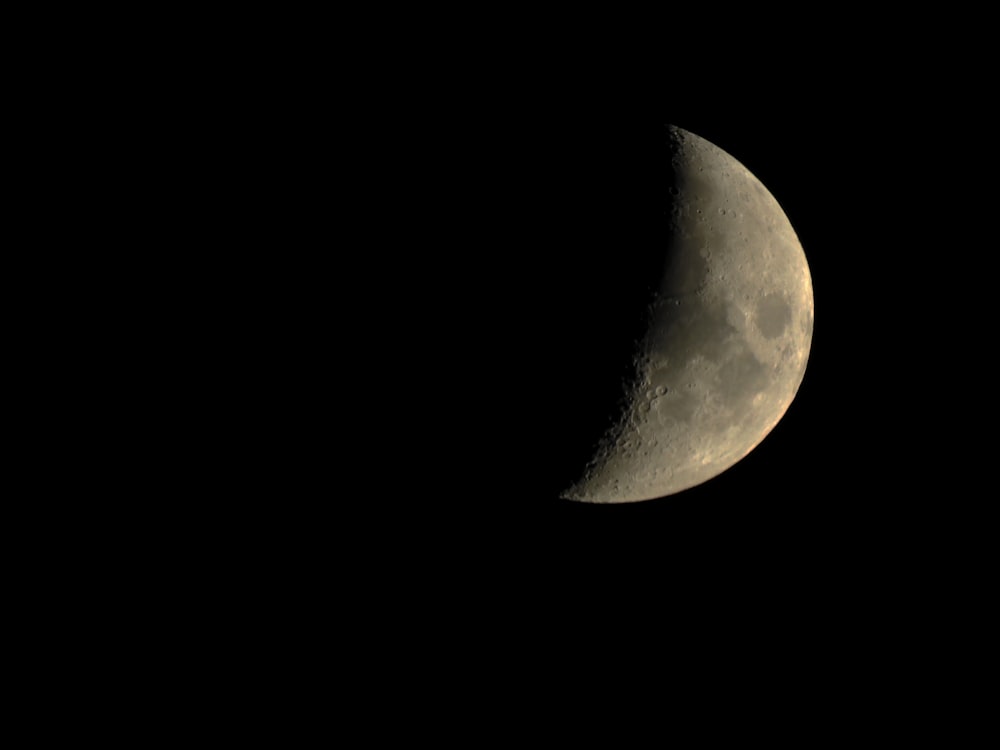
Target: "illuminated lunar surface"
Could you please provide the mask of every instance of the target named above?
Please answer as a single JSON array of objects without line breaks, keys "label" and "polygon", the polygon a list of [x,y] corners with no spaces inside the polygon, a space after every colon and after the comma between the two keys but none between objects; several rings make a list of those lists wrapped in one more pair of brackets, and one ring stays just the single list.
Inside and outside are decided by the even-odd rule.
[{"label": "illuminated lunar surface", "polygon": [[708,141],[673,126],[667,130],[675,179],[663,279],[648,305],[646,332],[637,345],[620,410],[577,479],[562,494],[566,499],[595,503],[620,503],[646,500],[676,493],[712,479],[747,455],[775,426],[788,409],[804,377],[813,329],[813,289],[805,254],[792,225],[774,196],[740,162]]}]

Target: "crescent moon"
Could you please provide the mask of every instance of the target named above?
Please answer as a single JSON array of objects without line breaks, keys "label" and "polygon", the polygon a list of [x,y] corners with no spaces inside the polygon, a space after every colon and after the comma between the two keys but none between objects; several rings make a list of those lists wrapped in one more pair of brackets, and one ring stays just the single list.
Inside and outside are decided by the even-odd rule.
[{"label": "crescent moon", "polygon": [[813,286],[805,254],[792,225],[776,199],[742,163],[707,140],[672,125],[667,130],[674,176],[673,204],[665,214],[671,229],[665,253],[665,273],[649,302],[644,334],[637,342],[621,408],[576,479],[561,495],[567,499],[592,503],[623,503],[647,500],[677,493],[712,479],[745,457],[768,435],[788,409],[803,380],[811,344],[814,314]]}]

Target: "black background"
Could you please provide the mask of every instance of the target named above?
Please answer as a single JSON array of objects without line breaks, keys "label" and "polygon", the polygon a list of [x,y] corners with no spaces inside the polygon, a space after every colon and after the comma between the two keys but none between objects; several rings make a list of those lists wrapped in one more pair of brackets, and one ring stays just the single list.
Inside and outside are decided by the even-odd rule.
[{"label": "black background", "polygon": [[[79,575],[86,602],[67,619],[93,622],[113,638],[133,627],[148,649],[223,671],[256,693],[308,691],[328,680],[375,716],[370,726],[403,725],[401,705],[416,705],[416,721],[445,724],[493,706],[516,715],[528,698],[542,714],[577,683],[587,713],[638,683],[602,676],[624,666],[712,708],[720,682],[744,699],[776,676],[789,693],[829,674],[846,678],[852,698],[874,675],[922,676],[931,642],[950,665],[990,588],[976,589],[990,545],[982,541],[991,496],[975,482],[991,466],[992,316],[977,280],[990,281],[994,141],[988,87],[978,88],[965,26],[953,38],[933,20],[917,34],[892,17],[882,30],[853,17],[839,29],[780,17],[771,36],[737,30],[745,45],[732,47],[715,24],[652,24],[656,55],[634,55],[641,20],[624,31],[576,32],[563,18],[536,33],[536,18],[469,22],[427,17],[422,28],[388,12],[367,27],[262,17],[250,34],[235,17],[189,22],[159,50],[130,35],[157,65],[137,65],[138,52],[108,54],[108,72],[67,64],[59,79],[81,78],[46,140],[83,161],[61,163],[56,188],[98,198],[39,223],[66,225],[75,262],[105,278],[102,285],[79,284],[73,264],[59,266],[109,320],[83,324],[84,343],[102,335],[122,365],[94,346],[59,369],[54,393],[88,370],[104,390],[77,383],[94,416],[79,420],[70,442],[90,446],[101,428],[115,435],[79,473],[53,458],[39,475],[67,475],[69,516],[42,504],[83,548],[58,573]],[[555,491],[592,427],[592,408],[615,385],[627,352],[637,294],[655,277],[667,122],[703,136],[745,164],[779,200],[802,241],[815,288],[815,330],[805,379],[785,418],[750,455],[717,478],[677,495],[635,504],[594,506],[559,500]],[[111,628],[93,592],[124,573],[129,583],[108,589],[126,615]],[[513,675],[510,701],[484,700],[477,687],[505,685],[495,674]],[[438,712],[422,710],[435,681],[446,683]],[[125,402],[121,421],[103,414],[107,392]],[[114,240],[121,256],[77,249]],[[267,679],[291,663],[308,677]],[[695,665],[695,682],[675,676],[679,662]],[[943,639],[936,623],[951,617],[958,627]],[[168,630],[148,640],[141,619]],[[481,722],[486,730],[509,723],[507,715]],[[884,706],[877,678],[869,705]],[[77,563],[105,559],[107,573]]]}]

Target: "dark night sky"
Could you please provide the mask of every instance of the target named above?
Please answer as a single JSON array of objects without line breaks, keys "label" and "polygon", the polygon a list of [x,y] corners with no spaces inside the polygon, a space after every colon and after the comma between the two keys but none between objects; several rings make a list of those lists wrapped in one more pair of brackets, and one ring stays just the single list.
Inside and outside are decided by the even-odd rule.
[{"label": "dark night sky", "polygon": [[[148,527],[169,539],[161,563],[188,566],[207,601],[245,592],[247,606],[232,630],[281,621],[289,636],[258,641],[284,650],[314,628],[303,663],[313,670],[318,651],[359,660],[375,688],[354,692],[396,722],[383,693],[398,690],[403,704],[440,682],[513,716],[522,710],[521,684],[534,683],[549,655],[562,650],[567,675],[588,687],[581,706],[594,709],[622,683],[593,681],[595,643],[608,652],[607,662],[644,664],[661,647],[668,660],[638,683],[689,685],[669,672],[676,654],[702,657],[729,650],[758,662],[742,672],[773,677],[765,633],[799,664],[798,642],[833,663],[870,636],[879,612],[905,596],[922,605],[928,589],[953,592],[983,550],[969,530],[995,528],[978,519],[989,497],[973,469],[992,468],[992,292],[980,294],[974,282],[989,280],[996,240],[982,237],[976,218],[996,223],[990,87],[977,88],[949,48],[949,70],[929,37],[869,29],[867,38],[791,26],[801,19],[776,19],[774,41],[746,34],[750,49],[732,52],[714,26],[685,27],[679,20],[662,29],[658,63],[630,57],[631,31],[617,39],[627,54],[611,52],[607,33],[576,34],[563,19],[529,39],[533,21],[433,19],[426,32],[393,12],[371,24],[369,38],[351,26],[296,21],[280,40],[272,33],[223,33],[247,48],[206,62],[170,45],[190,69],[169,94],[142,77],[152,105],[136,115],[129,90],[114,93],[127,115],[96,126],[136,140],[134,167],[160,184],[159,193],[119,186],[143,205],[165,210],[128,236],[128,253],[153,257],[149,276],[167,288],[161,308],[183,320],[168,345],[139,325],[134,337],[154,342],[156,368],[171,374],[136,400],[136,419],[166,434],[165,467],[144,478],[172,482],[162,504],[154,503]],[[585,437],[593,394],[616,382],[631,347],[626,332],[648,267],[630,261],[629,247],[649,245],[662,229],[664,125],[696,132],[744,163],[779,200],[805,248],[815,291],[815,329],[806,373],[787,415],[751,454],[712,481],[667,498],[605,507],[558,500],[558,471]],[[501,700],[476,688],[516,668],[516,689]],[[178,418],[146,420],[144,406],[190,400]],[[562,692],[527,684],[542,694],[537,706],[552,707]],[[163,257],[146,252],[146,233],[164,237]],[[459,656],[466,674],[442,671],[442,655]],[[147,510],[143,491],[116,522]],[[831,48],[803,56],[817,36],[833,39]],[[110,203],[113,224],[130,212]]]}]

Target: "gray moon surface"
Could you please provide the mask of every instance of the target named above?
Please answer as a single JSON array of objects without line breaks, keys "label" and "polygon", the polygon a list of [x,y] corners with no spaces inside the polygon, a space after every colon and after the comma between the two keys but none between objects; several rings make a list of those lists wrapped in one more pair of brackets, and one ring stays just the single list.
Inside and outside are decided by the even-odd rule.
[{"label": "gray moon surface", "polygon": [[803,380],[812,339],[814,311],[812,282],[805,254],[791,223],[776,199],[752,173],[732,156],[701,137],[672,126],[667,129],[674,175],[668,247],[664,248],[664,276],[648,306],[644,334],[637,343],[628,374],[622,406],[577,479],[561,494],[566,499],[594,503],[623,503],[647,500],[674,494],[714,478],[749,454],[771,431],[787,411]]}]

